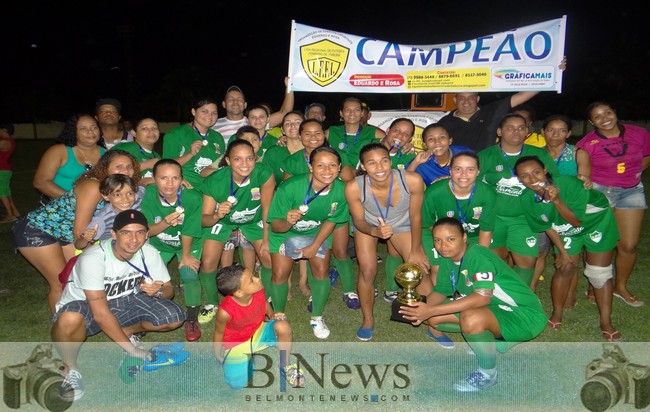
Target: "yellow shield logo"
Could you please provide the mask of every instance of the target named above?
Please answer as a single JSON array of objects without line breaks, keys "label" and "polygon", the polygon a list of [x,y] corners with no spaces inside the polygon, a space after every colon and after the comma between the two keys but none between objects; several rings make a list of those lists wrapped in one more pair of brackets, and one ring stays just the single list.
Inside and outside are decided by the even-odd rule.
[{"label": "yellow shield logo", "polygon": [[338,79],[342,74],[347,64],[349,55],[349,49],[329,40],[323,40],[311,44],[305,45],[300,47],[301,62],[304,70],[308,77],[315,83],[323,87],[332,83]]}]

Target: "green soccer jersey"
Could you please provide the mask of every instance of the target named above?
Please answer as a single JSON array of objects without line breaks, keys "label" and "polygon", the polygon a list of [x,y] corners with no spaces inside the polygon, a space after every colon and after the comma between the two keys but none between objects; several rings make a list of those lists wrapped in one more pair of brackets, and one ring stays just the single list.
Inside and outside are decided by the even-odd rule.
[{"label": "green soccer jersey", "polygon": [[266,130],[264,136],[261,137],[261,141],[260,150],[258,151],[258,155],[259,157],[263,157],[266,151],[272,147],[276,146],[278,141],[278,137],[272,135],[267,131]]},{"label": "green soccer jersey", "polygon": [[[291,237],[298,236],[317,236],[323,221],[330,221],[336,224],[349,222],[349,211],[344,192],[345,184],[337,178],[330,186],[329,190],[323,191],[308,203],[308,211],[289,231],[282,233],[270,232],[270,252],[277,252],[281,244]],[[314,190],[309,188],[310,184],[309,174],[302,174],[292,177],[279,186],[273,198],[267,220],[269,224],[277,219],[285,219],[288,211],[292,209],[298,209],[307,199],[312,198],[315,194]]]},{"label": "green soccer jersey", "polygon": [[395,169],[405,170],[413,160],[417,156],[413,153],[402,153],[399,147],[397,153],[391,153],[392,168]]},{"label": "green soccer jersey", "polygon": [[514,270],[502,259],[489,249],[479,245],[469,245],[459,265],[448,258],[440,258],[436,284],[433,290],[447,296],[452,296],[457,292],[460,299],[473,293],[478,289],[490,289],[493,294],[487,308],[495,314],[503,337],[507,341],[522,341],[529,340],[538,335],[545,328],[546,318],[541,302],[528,285],[523,282]]},{"label": "green soccer jersey", "polygon": [[523,211],[517,198],[521,195],[525,187],[516,176],[514,172],[514,165],[519,158],[526,156],[537,156],[542,162],[549,173],[553,176],[559,175],[559,171],[555,163],[548,153],[543,149],[529,145],[523,145],[522,149],[519,154],[513,155],[506,154],[502,151],[501,146],[497,144],[484,149],[478,153],[480,164],[480,172],[477,180],[485,182],[495,190],[496,194],[496,216],[523,216]]},{"label": "green soccer jersey", "polygon": [[202,193],[213,198],[218,204],[227,201],[230,196],[234,196],[237,200],[236,204],[232,207],[231,212],[217,223],[225,226],[232,227],[233,230],[240,226],[248,224],[257,224],[262,221],[261,192],[263,185],[272,177],[272,171],[262,164],[256,163],[255,167],[244,183],[240,186],[232,180],[232,168],[227,166],[214,173],[206,178],[201,188]]},{"label": "green soccer jersey", "polygon": [[370,143],[380,143],[382,140],[375,138],[375,127],[371,126],[360,126],[356,134],[349,135],[345,133],[345,125],[340,125],[338,126],[333,126],[328,129],[328,139],[330,146],[337,149],[346,156],[348,162],[353,168],[358,169],[360,162],[360,151],[363,146]]},{"label": "green soccer jersey", "polygon": [[[161,155],[154,151],[149,151],[145,149],[136,142],[132,141],[130,142],[123,142],[113,146],[110,150],[120,149],[125,151],[133,155],[139,163],[149,160],[154,159],[160,159]],[[153,177],[152,168],[141,170],[141,178],[149,178]]]},{"label": "green soccer jersey", "polygon": [[463,225],[467,234],[469,243],[477,243],[480,230],[492,232],[495,226],[495,193],[487,184],[477,181],[470,195],[463,199],[457,199],[451,191],[452,179],[445,179],[433,183],[425,190],[423,204],[422,220],[423,228],[428,229],[440,218],[451,217],[458,219]]},{"label": "green soccer jersey", "polygon": [[583,224],[576,228],[562,218],[553,204],[540,198],[530,189],[525,189],[520,199],[521,205],[529,225],[533,231],[542,232],[551,228],[561,236],[569,237],[578,236],[583,233],[592,231],[604,219],[613,219],[613,214],[605,195],[594,189],[585,189],[581,180],[572,176],[556,176],[553,180],[552,184],[558,187],[560,198]]},{"label": "green soccer jersey", "polygon": [[284,167],[284,162],[291,154],[287,148],[276,145],[268,149],[265,153],[262,162],[265,165],[271,170],[275,178],[276,185],[278,185],[283,181]]},{"label": "green soccer jersey", "polygon": [[200,187],[204,179],[200,174],[202,170],[211,165],[222,157],[225,152],[225,143],[222,135],[211,129],[208,130],[207,137],[203,136],[189,124],[185,124],[178,127],[165,134],[163,142],[163,157],[166,158],[176,159],[190,152],[192,143],[199,140],[208,141],[207,145],[202,146],[198,153],[182,166],[184,178],[193,186],[197,188]]},{"label": "green soccer jersey", "polygon": [[[284,160],[283,165],[284,172],[288,173],[289,175],[294,176],[301,174],[310,173],[308,165],[310,160],[306,154],[305,148],[291,155]],[[341,157],[341,167],[350,166],[347,162],[345,154],[338,149],[334,149]]]},{"label": "green soccer jersey", "polygon": [[181,239],[183,235],[192,237],[196,239],[201,237],[202,230],[201,227],[202,197],[201,193],[194,189],[181,189],[180,200],[170,204],[162,197],[161,197],[155,184],[151,184],[146,187],[144,196],[141,206],[141,210],[150,225],[156,224],[161,221],[168,215],[174,212],[180,205],[184,210],[183,223],[175,226],[170,226],[157,235],[149,238],[149,243],[162,253],[166,252],[173,253],[179,252],[182,248]]}]

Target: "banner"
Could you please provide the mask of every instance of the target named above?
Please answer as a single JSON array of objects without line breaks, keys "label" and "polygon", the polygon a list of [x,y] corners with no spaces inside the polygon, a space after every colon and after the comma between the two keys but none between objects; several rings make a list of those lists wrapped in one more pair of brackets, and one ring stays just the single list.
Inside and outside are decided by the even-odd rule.
[{"label": "banner", "polygon": [[566,16],[557,19],[460,42],[437,45],[405,45],[299,24],[292,20],[292,29],[289,62],[289,90],[308,92],[388,93],[485,91],[554,91],[561,92],[562,72],[558,67],[564,55],[566,26]]}]

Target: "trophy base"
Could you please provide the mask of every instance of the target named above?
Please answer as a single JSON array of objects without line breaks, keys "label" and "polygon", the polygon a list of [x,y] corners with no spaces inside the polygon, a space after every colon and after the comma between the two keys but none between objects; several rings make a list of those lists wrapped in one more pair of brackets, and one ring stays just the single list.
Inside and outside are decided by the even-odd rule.
[{"label": "trophy base", "polygon": [[[401,306],[410,306],[400,302],[396,299],[392,303],[390,320],[403,323],[412,324],[412,321],[403,318],[402,314],[399,313],[400,307]],[[426,296],[421,296],[421,302],[425,302],[426,304]]]}]

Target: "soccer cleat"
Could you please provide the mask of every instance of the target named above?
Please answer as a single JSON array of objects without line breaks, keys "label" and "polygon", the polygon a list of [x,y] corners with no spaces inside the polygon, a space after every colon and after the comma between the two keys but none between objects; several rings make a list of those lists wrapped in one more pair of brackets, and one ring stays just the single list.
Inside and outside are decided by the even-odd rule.
[{"label": "soccer cleat", "polygon": [[349,309],[360,309],[361,305],[357,294],[353,292],[343,293],[343,299]]},{"label": "soccer cleat", "polygon": [[201,309],[198,316],[198,321],[200,324],[204,324],[210,322],[215,316],[218,309],[218,307],[214,305],[206,305],[201,308]]},{"label": "soccer cleat", "polygon": [[172,342],[170,343],[162,343],[155,346],[150,349],[151,352],[155,352],[156,354],[163,353],[174,353],[179,352],[183,350],[185,346],[185,342]]},{"label": "soccer cleat", "polygon": [[388,303],[392,303],[397,298],[398,292],[394,291],[385,291],[384,294],[384,301]]},{"label": "soccer cleat", "polygon": [[379,294],[379,292],[377,288],[375,288],[374,291],[374,299],[376,300],[378,298]]},{"label": "soccer cleat", "polygon": [[284,378],[293,388],[302,387],[305,383],[306,379],[303,370],[299,368],[296,364],[291,364],[284,367],[285,368],[280,368],[280,372],[281,378]]},{"label": "soccer cleat", "polygon": [[144,364],[144,359],[137,357],[133,357],[127,354],[122,361],[118,370],[118,374],[121,381],[126,384],[130,384],[135,382],[136,376],[142,369],[142,367]]},{"label": "soccer cleat", "polygon": [[184,362],[188,359],[190,354],[188,351],[180,350],[181,351],[169,352],[152,352],[149,358],[146,359],[144,363],[143,370],[149,372],[155,371],[164,367],[174,366],[178,366]]},{"label": "soccer cleat", "polygon": [[199,323],[195,321],[186,321],[184,327],[186,340],[191,342],[200,339],[201,335],[201,331]]},{"label": "soccer cleat", "polygon": [[325,339],[330,336],[330,331],[324,321],[323,317],[318,317],[316,318],[310,318],[310,324],[312,329],[315,336],[320,339]]},{"label": "soccer cleat", "polygon": [[82,379],[82,375],[75,369],[70,369],[66,374],[59,388],[59,395],[61,399],[67,402],[77,401],[84,395],[85,389]]},{"label": "soccer cleat", "polygon": [[310,312],[311,313],[313,309],[313,303],[312,296],[310,296],[308,302],[308,307],[307,305],[308,312]]},{"label": "soccer cleat", "polygon": [[465,378],[454,384],[454,389],[460,392],[474,392],[491,387],[497,383],[497,375],[496,370],[493,378],[479,370],[475,370],[475,371],[471,373]]}]

